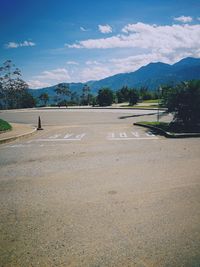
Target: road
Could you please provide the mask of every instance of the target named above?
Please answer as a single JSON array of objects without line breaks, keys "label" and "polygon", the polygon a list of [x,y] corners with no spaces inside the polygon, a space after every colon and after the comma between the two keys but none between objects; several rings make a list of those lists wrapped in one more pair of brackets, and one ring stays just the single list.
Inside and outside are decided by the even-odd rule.
[{"label": "road", "polygon": [[91,267],[104,266],[134,266],[138,267],[167,266],[173,267],[182,266],[200,266],[200,138],[176,139],[167,139],[163,137],[154,135],[143,128],[133,126],[133,122],[145,120],[155,120],[157,115],[145,115],[151,111],[97,110],[64,110],[49,110],[9,111],[0,113],[0,117],[11,122],[37,124],[38,114],[41,118],[44,130],[29,138],[0,146],[0,249],[0,266],[87,266]]}]

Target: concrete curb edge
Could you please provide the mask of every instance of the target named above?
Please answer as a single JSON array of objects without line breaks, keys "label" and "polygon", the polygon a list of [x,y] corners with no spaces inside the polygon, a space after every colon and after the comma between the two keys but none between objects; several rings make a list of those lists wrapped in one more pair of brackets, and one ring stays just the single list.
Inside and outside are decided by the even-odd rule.
[{"label": "concrete curb edge", "polygon": [[162,135],[163,135],[168,138],[183,138],[196,137],[200,137],[200,133],[182,133],[180,134],[176,133],[172,133],[164,131],[164,130],[157,127],[156,126],[148,125],[141,123],[134,123],[134,125],[148,128],[156,131]]},{"label": "concrete curb edge", "polygon": [[32,135],[36,133],[37,129],[38,128],[34,128],[33,130],[27,133],[11,137],[7,138],[0,139],[0,144],[2,144],[14,141],[20,139],[31,136]]}]

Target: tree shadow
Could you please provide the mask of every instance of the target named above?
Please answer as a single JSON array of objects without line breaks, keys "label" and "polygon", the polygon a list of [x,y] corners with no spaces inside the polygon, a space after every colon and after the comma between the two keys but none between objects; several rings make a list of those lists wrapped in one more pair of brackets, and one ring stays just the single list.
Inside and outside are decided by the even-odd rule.
[{"label": "tree shadow", "polygon": [[156,112],[153,113],[143,114],[132,115],[124,116],[119,117],[119,119],[122,119],[133,118],[131,117],[135,118],[133,117],[147,116],[155,115],[158,113]]}]

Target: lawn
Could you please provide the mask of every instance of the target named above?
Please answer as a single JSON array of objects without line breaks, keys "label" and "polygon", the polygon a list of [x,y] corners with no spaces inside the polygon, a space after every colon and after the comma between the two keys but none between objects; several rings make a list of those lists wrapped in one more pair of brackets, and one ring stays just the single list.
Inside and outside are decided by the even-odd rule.
[{"label": "lawn", "polygon": [[155,122],[141,121],[143,122],[138,122],[144,125],[151,126],[153,126],[157,128],[158,129],[163,130],[167,132],[174,133],[200,133],[200,126],[198,125],[191,127],[187,127],[183,125],[175,123],[159,122],[153,121]]},{"label": "lawn", "polygon": [[1,119],[0,120],[0,132],[7,131],[7,130],[11,130],[12,128],[12,126],[7,122]]},{"label": "lawn", "polygon": [[160,99],[153,99],[149,100],[145,100],[141,103],[156,103],[160,102]]}]

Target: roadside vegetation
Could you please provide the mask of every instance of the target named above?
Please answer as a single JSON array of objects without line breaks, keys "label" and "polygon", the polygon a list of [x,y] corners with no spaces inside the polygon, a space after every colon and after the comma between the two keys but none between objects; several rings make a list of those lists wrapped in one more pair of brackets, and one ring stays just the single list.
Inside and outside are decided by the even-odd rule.
[{"label": "roadside vegetation", "polygon": [[6,131],[13,129],[12,128],[12,127],[8,122],[1,119],[0,120],[0,133]]},{"label": "roadside vegetation", "polygon": [[167,112],[173,114],[173,119],[170,123],[158,122],[160,121],[154,122],[142,122],[140,123],[156,127],[162,130],[174,133],[200,133],[200,80],[194,80],[187,82],[183,82],[173,87],[167,86],[163,87],[162,90],[161,106],[167,107]]},{"label": "roadside vegetation", "polygon": [[11,60],[6,60],[8,61],[4,62],[2,66],[0,66],[0,109],[12,109],[23,108],[27,108],[35,106],[35,100],[32,96],[28,91],[28,85],[23,81],[21,71],[17,68],[15,66],[12,62]]}]

